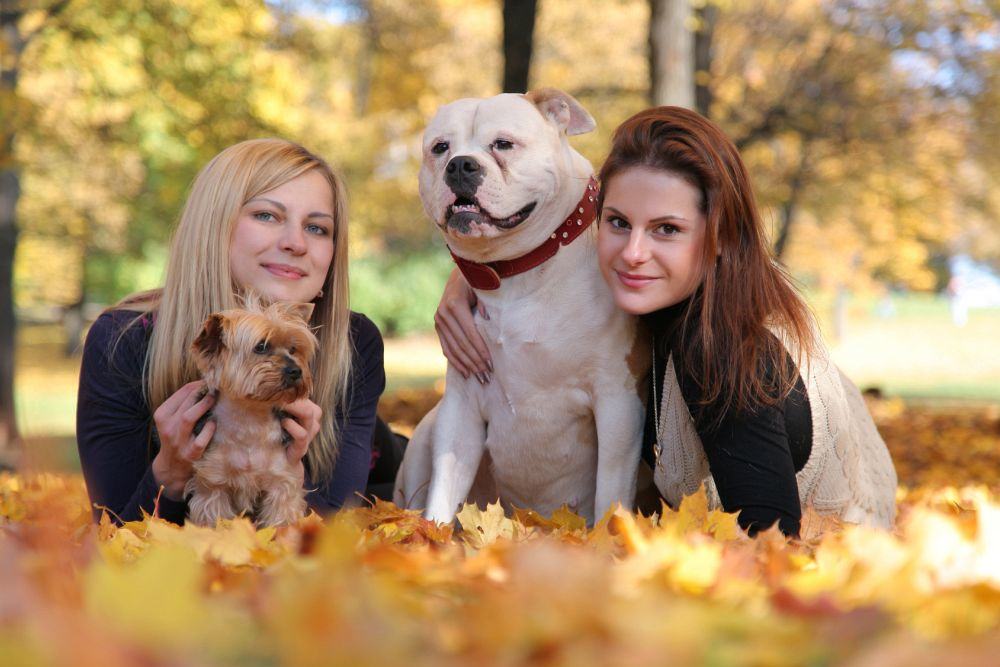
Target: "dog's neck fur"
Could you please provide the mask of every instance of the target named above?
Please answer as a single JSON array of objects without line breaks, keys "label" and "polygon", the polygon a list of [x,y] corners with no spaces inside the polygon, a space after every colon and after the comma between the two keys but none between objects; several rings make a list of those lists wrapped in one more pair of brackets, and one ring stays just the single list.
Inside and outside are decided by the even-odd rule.
[{"label": "dog's neck fur", "polygon": [[220,392],[217,396],[215,405],[212,409],[216,424],[216,432],[212,440],[224,440],[228,442],[246,442],[248,438],[260,439],[262,426],[268,435],[267,440],[281,444],[280,405],[273,403],[236,398]]}]

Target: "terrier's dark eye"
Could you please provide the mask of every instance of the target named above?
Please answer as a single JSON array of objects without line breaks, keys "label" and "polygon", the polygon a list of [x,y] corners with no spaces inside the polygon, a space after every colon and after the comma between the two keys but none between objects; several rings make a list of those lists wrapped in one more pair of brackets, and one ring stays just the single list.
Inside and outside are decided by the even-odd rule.
[{"label": "terrier's dark eye", "polygon": [[432,153],[436,155],[440,155],[448,151],[449,147],[449,143],[444,141],[439,141],[433,145],[431,149]]},{"label": "terrier's dark eye", "polygon": [[289,353],[290,355],[294,355],[296,351],[296,347],[295,346],[291,346],[289,349]]},{"label": "terrier's dark eye", "polygon": [[511,141],[503,139],[496,139],[493,143],[493,147],[497,150],[504,151],[512,149],[514,145]]},{"label": "terrier's dark eye", "polygon": [[254,352],[258,354],[266,354],[269,350],[269,346],[267,341],[263,340],[258,342],[254,348]]}]

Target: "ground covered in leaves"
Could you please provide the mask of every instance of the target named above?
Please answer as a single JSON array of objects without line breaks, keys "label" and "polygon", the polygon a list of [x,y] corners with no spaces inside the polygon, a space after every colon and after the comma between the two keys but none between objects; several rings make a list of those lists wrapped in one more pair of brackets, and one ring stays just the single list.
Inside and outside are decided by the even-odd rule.
[{"label": "ground covered in leaves", "polygon": [[106,516],[94,526],[81,479],[71,476],[0,474],[0,665],[19,665],[454,665],[994,665],[1000,649],[1000,483],[998,415],[986,409],[953,413],[913,410],[888,402],[873,407],[900,469],[899,522],[893,534],[848,526],[807,515],[801,540],[787,540],[773,532],[751,540],[739,531],[732,515],[708,511],[703,494],[690,497],[679,508],[648,519],[619,511],[590,529],[568,511],[546,518],[524,511],[507,518],[498,508],[464,508],[455,526],[438,526],[388,504],[347,511],[324,521],[313,515],[291,528],[257,530],[246,520],[235,520],[212,529],[174,526],[155,518],[116,527]]}]

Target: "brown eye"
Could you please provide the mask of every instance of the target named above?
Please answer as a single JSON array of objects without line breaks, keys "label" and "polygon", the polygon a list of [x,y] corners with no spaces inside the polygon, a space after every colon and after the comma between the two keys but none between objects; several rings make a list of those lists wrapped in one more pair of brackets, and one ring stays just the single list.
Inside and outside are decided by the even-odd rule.
[{"label": "brown eye", "polygon": [[297,347],[293,346],[289,348],[289,354],[294,355],[296,352],[296,348]]},{"label": "brown eye", "polygon": [[254,352],[258,354],[264,354],[268,352],[270,348],[266,340],[262,340],[258,342],[254,348]]}]

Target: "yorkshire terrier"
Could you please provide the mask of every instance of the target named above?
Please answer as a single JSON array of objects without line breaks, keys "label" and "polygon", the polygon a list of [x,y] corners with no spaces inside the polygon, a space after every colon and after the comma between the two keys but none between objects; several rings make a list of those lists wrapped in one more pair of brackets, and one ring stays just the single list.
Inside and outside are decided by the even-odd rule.
[{"label": "yorkshire terrier", "polygon": [[191,347],[208,392],[217,398],[210,417],[217,423],[211,442],[201,458],[193,464],[194,473],[185,488],[191,522],[214,527],[218,519],[244,515],[252,517],[259,527],[294,523],[306,513],[306,503],[302,480],[286,456],[286,446],[290,438],[281,426],[282,406],[310,394],[313,385],[310,366],[318,341],[307,323],[314,305],[276,303],[268,306],[256,305],[249,300],[245,308],[217,312],[207,319]]}]

